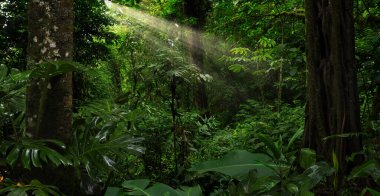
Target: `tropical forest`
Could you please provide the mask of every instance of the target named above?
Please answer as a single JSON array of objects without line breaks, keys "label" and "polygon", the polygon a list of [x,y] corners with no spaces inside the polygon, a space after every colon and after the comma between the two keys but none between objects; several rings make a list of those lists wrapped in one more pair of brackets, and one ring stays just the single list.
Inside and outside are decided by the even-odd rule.
[{"label": "tropical forest", "polygon": [[341,196],[380,196],[380,0],[0,0],[0,195],[9,196],[208,196]]}]

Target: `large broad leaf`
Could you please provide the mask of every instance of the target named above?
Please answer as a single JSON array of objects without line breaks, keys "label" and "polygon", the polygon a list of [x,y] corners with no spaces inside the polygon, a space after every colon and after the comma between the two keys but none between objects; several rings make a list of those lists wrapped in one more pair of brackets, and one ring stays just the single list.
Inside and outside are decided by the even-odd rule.
[{"label": "large broad leaf", "polygon": [[132,190],[133,192],[128,193],[131,195],[146,195],[148,194],[145,190],[149,184],[150,182],[150,180],[148,179],[139,179],[137,180],[129,180],[122,183],[122,186],[125,188]]},{"label": "large broad leaf", "polygon": [[136,180],[131,180],[123,182],[122,186],[130,190],[127,194],[130,195],[137,195],[154,196],[158,195],[171,196],[198,196],[202,195],[202,191],[199,185],[194,187],[181,187],[181,189],[174,189],[171,187],[167,185],[160,183],[156,183],[151,186],[147,186],[150,184],[150,180],[146,179],[140,179]]},{"label": "large broad leaf", "polygon": [[268,156],[264,154],[256,153],[252,153],[242,150],[236,150],[229,153],[221,159],[208,161],[196,164],[189,171],[195,171],[201,173],[212,171],[221,173],[235,178],[241,180],[247,175],[250,170],[256,169],[258,178],[259,177],[276,175],[275,170],[278,167],[271,163],[272,159]]},{"label": "large broad leaf", "polygon": [[380,184],[380,164],[378,161],[374,160],[370,160],[361,165],[358,166],[353,169],[350,174],[349,179],[351,179],[359,177],[371,176],[377,184]]},{"label": "large broad leaf", "polygon": [[10,140],[3,142],[0,146],[0,150],[6,158],[7,163],[11,166],[15,166],[20,160],[25,169],[31,169],[31,166],[38,167],[42,167],[41,161],[46,162],[50,161],[52,163],[57,166],[62,165],[69,165],[71,164],[69,160],[58,152],[49,146],[55,145],[61,148],[65,148],[65,145],[61,142],[56,140],[52,140],[44,139],[46,140],[38,139],[22,138],[17,141]]},{"label": "large broad leaf", "polygon": [[314,165],[311,166],[307,169],[300,175],[294,178],[294,181],[297,182],[300,186],[300,190],[303,191],[308,191],[312,189],[313,188],[326,177],[331,175],[334,171],[334,169],[329,165],[325,162],[319,162]]},{"label": "large broad leaf", "polygon": [[118,187],[108,187],[106,191],[104,196],[117,196],[121,195],[122,189]]},{"label": "large broad leaf", "polygon": [[167,185],[160,183],[156,183],[158,184],[155,184],[151,187],[146,190],[146,191],[148,194],[149,195],[156,196],[160,195],[165,196],[181,196],[181,194],[176,190]]},{"label": "large broad leaf", "polygon": [[202,195],[202,190],[200,186],[198,185],[194,187],[181,187],[181,190],[177,190],[180,195],[183,196],[202,196],[203,194]]}]

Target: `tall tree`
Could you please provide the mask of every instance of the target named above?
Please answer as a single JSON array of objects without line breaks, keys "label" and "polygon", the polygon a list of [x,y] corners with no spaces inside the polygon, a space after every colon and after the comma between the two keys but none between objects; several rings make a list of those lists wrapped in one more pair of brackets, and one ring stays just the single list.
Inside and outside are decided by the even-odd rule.
[{"label": "tall tree", "polygon": [[[73,52],[73,24],[74,20],[73,7],[73,0],[30,0],[28,10],[28,67],[31,69],[38,64],[49,61],[65,60],[68,61],[72,60]],[[68,142],[71,135],[72,109],[72,76],[70,73],[63,75],[57,76],[50,78],[41,78],[33,79],[28,87],[27,94],[27,106],[26,117],[27,131],[35,137],[54,138]]]},{"label": "tall tree", "polygon": [[[28,9],[28,45],[27,49],[28,67],[30,69],[43,65],[42,63],[49,61],[71,61],[73,56],[73,35],[74,25],[73,0],[29,0]],[[62,75],[58,76],[32,79],[27,87],[26,127],[28,132],[35,138],[41,138],[58,139],[68,144],[72,132],[72,73]],[[36,171],[33,175],[43,182],[58,186],[65,194],[72,194],[73,184],[70,183],[75,181],[66,169],[53,170],[48,167],[41,171]]]},{"label": "tall tree", "polygon": [[[305,130],[304,140],[305,146],[313,149],[326,160],[332,161],[333,154],[335,154],[339,164],[339,177],[346,173],[352,165],[346,163],[345,158],[352,153],[361,150],[361,142],[360,138],[356,136],[345,138],[338,136],[342,134],[360,133],[360,118],[355,59],[354,42],[353,0],[305,0],[306,22],[307,67],[307,100]],[[330,139],[322,140],[329,136],[337,136]]]}]

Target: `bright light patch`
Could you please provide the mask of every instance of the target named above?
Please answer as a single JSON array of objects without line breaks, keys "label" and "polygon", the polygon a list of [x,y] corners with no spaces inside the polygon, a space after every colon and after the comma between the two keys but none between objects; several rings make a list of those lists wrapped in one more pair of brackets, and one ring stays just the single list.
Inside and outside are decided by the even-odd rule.
[{"label": "bright light patch", "polygon": [[[106,6],[110,9],[112,13],[117,15],[115,17],[121,25],[125,25],[125,28],[129,28],[131,21],[136,24],[148,27],[155,33],[146,35],[146,34],[141,32],[137,32],[143,39],[156,45],[165,44],[163,41],[158,38],[161,33],[169,37],[168,44],[175,49],[175,43],[172,41],[175,40],[187,47],[190,46],[199,50],[204,50],[207,56],[215,59],[219,59],[229,48],[228,44],[224,41],[221,40],[216,37],[208,35],[207,36],[203,33],[187,26],[180,25],[177,23],[170,21],[157,17],[155,17],[136,9],[116,4],[108,0],[104,0]],[[201,42],[193,40],[194,36],[200,36],[202,40]]]}]

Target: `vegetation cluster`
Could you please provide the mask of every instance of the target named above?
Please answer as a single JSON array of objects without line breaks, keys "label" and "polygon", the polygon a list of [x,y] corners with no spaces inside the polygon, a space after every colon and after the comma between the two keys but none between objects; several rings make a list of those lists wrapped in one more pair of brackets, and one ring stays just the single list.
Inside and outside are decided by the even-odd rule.
[{"label": "vegetation cluster", "polygon": [[[107,196],[130,195],[298,195],[380,195],[380,0],[286,0],[212,0],[61,0],[19,1],[2,0],[0,7],[0,195],[20,196],[25,195],[103,195]],[[51,6],[52,16],[37,10],[55,3],[60,6]],[[45,38],[40,44],[40,34],[45,32]],[[62,24],[63,18],[71,23]],[[42,20],[30,20],[38,16]]]}]

